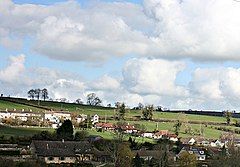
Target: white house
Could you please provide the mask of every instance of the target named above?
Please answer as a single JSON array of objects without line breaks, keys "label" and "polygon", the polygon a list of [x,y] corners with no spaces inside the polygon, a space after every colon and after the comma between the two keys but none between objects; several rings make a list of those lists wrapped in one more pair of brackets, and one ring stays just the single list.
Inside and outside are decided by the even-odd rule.
[{"label": "white house", "polygon": [[60,123],[61,118],[63,120],[71,120],[71,115],[70,113],[62,112],[46,112],[44,115],[44,119],[52,123],[58,123],[56,124]]},{"label": "white house", "polygon": [[1,112],[0,113],[0,119],[4,119],[12,117],[10,116],[12,115],[8,112],[3,111]]},{"label": "white house", "polygon": [[222,148],[226,143],[221,142],[220,140],[215,140],[217,141],[212,141],[210,144],[211,147],[218,147]]},{"label": "white house", "polygon": [[79,123],[83,122],[87,119],[87,115],[83,114],[80,114],[76,119],[77,123]]},{"label": "white house", "polygon": [[44,115],[44,119],[52,123],[58,123],[56,124],[60,123],[60,119],[52,113],[45,113]]},{"label": "white house", "polygon": [[29,112],[24,112],[10,111],[12,112],[2,111],[4,112],[0,112],[0,119],[5,119],[9,118],[13,119],[17,119],[17,118],[23,121],[28,121],[26,120],[30,117],[33,118],[31,117],[36,117],[40,118],[41,116],[41,114]]},{"label": "white house", "polygon": [[93,125],[94,124],[99,122],[99,117],[96,113],[94,116],[93,115],[91,120]]},{"label": "white house", "polygon": [[152,138],[153,138],[153,135],[155,135],[151,132],[145,132],[144,133],[143,132],[141,136],[143,137]]}]

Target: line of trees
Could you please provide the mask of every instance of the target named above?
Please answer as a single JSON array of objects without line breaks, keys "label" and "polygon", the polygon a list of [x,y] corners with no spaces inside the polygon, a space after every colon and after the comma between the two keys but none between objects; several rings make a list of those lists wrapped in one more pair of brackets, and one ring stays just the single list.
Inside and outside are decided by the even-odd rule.
[{"label": "line of trees", "polygon": [[46,88],[42,89],[38,89],[40,88],[36,89],[32,89],[28,91],[28,97],[32,99],[32,100],[36,98],[38,100],[43,99],[44,101],[49,98],[48,94],[48,90]]}]

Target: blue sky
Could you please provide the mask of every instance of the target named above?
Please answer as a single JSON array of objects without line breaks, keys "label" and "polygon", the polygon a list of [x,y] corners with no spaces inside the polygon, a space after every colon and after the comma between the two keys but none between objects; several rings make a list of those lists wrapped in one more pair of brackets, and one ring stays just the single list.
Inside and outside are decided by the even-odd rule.
[{"label": "blue sky", "polygon": [[[240,74],[240,47],[236,44],[240,43],[240,34],[238,30],[240,24],[237,18],[240,13],[240,6],[232,2],[226,2],[225,0],[213,1],[202,0],[185,1],[181,3],[177,0],[158,0],[154,1],[146,0],[144,4],[142,0],[96,0],[90,1],[82,0],[74,1],[52,0],[5,0],[0,2],[0,27],[0,80],[1,92],[8,94],[25,97],[27,88],[46,87],[50,90],[50,95],[55,99],[65,97],[72,101],[78,97],[85,99],[87,93],[96,92],[103,100],[105,104],[117,101],[127,101],[131,107],[139,103],[161,105],[172,108],[187,108],[220,109],[225,108],[236,109],[240,95],[240,80],[236,79]],[[28,6],[24,4],[33,4],[36,6]]]}]

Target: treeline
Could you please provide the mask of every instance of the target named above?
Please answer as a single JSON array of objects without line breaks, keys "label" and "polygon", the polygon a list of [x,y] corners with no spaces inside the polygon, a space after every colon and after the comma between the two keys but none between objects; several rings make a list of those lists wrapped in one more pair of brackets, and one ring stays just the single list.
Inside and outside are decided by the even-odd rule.
[{"label": "treeline", "polygon": [[40,88],[36,89],[32,89],[28,91],[28,97],[32,99],[32,100],[36,98],[37,100],[42,99],[45,101],[45,100],[49,98],[48,94],[48,90],[46,88],[42,89],[38,89]]}]

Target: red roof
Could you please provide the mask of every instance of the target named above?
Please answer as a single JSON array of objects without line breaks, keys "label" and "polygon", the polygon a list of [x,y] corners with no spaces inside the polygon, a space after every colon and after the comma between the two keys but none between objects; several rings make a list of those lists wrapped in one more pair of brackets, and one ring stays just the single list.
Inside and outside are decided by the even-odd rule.
[{"label": "red roof", "polygon": [[106,128],[114,128],[114,125],[111,123],[97,123],[96,125],[97,127]]},{"label": "red roof", "polygon": [[168,130],[161,130],[155,133],[156,136],[168,135],[169,134]]},{"label": "red roof", "polygon": [[132,125],[127,125],[120,127],[124,130],[136,130],[136,128]]}]

